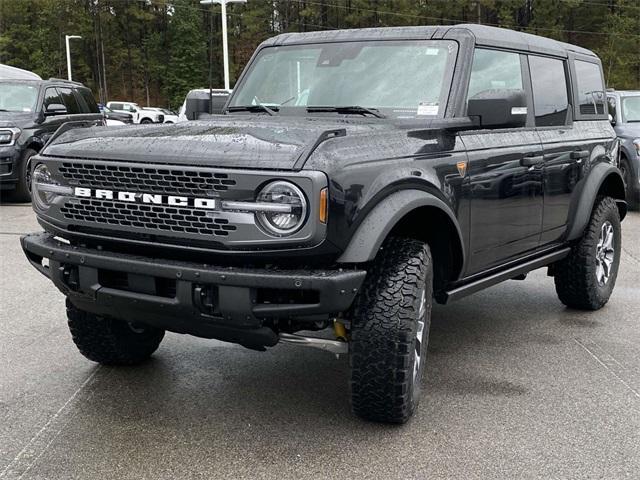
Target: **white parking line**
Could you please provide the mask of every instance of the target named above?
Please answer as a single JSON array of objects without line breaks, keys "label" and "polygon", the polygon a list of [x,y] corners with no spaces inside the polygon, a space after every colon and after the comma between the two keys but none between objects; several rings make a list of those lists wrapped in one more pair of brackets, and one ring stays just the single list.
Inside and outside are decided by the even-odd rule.
[{"label": "white parking line", "polygon": [[632,386],[629,380],[624,379],[627,375],[627,369],[595,342],[591,341],[585,342],[579,339],[574,339],[575,342],[622,384],[636,397],[640,400],[640,391]]},{"label": "white parking line", "polygon": [[0,473],[0,479],[22,479],[37,461],[46,451],[60,433],[64,424],[59,425],[59,420],[84,388],[92,381],[101,368],[99,364],[73,394],[67,400],[60,408],[42,427],[30,440],[24,447],[4,469]]}]

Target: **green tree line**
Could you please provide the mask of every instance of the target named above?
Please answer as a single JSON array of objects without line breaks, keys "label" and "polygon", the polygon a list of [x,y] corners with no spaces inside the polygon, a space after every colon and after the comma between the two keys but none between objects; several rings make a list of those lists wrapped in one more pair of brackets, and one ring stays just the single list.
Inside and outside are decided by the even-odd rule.
[{"label": "green tree line", "polygon": [[[33,71],[44,77],[66,77],[65,35],[81,35],[83,39],[71,40],[73,78],[89,86],[100,100],[130,100],[145,105],[177,107],[189,89],[208,86],[210,23],[213,19],[213,82],[215,88],[223,85],[220,6],[203,5],[197,0],[0,0],[0,62]],[[569,42],[594,50],[602,58],[608,87],[640,89],[640,0],[248,0],[246,4],[229,4],[227,8],[231,85],[243,69],[256,46],[270,36],[285,32],[408,25],[446,25],[458,23],[479,23],[510,28]]]}]

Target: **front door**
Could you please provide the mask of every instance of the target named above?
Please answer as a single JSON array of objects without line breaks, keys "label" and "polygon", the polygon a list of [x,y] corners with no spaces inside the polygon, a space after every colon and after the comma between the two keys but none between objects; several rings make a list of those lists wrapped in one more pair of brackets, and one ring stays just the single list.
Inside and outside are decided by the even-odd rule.
[{"label": "front door", "polygon": [[[536,249],[539,244],[543,212],[542,173],[542,148],[538,134],[534,128],[523,127],[505,130],[484,130],[462,133],[461,137],[468,151],[468,180],[467,189],[470,202],[470,251],[467,274],[472,274],[498,265]],[[477,49],[474,58],[468,92],[468,99],[485,90],[504,89],[525,90],[526,56],[517,53],[492,50]]]}]

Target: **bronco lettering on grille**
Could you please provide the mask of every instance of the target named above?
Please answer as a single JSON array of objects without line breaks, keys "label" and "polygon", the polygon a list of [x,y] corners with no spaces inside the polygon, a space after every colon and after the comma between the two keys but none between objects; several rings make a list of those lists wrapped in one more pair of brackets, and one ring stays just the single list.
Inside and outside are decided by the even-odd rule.
[{"label": "bronco lettering on grille", "polygon": [[94,189],[79,187],[75,187],[74,192],[75,197],[92,198],[98,199],[147,204],[166,205],[182,207],[192,207],[202,209],[213,210],[217,208],[217,203],[215,199],[207,198],[197,198],[181,196],[158,194],[140,193],[124,191],[116,191],[104,189]]}]

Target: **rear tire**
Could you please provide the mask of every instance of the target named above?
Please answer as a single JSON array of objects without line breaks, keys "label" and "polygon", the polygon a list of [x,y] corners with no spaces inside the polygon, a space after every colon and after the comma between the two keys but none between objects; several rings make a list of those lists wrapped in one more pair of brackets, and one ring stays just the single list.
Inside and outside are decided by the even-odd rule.
[{"label": "rear tire", "polygon": [[559,299],[568,307],[587,310],[597,310],[603,307],[608,301],[614,288],[618,272],[621,250],[621,226],[618,208],[613,198],[609,197],[599,197],[596,201],[590,220],[579,242],[573,246],[570,254],[555,265],[555,286]]},{"label": "rear tire", "polygon": [[12,200],[14,201],[23,203],[31,201],[31,157],[37,154],[37,151],[32,149],[26,149],[17,165],[18,171],[18,182],[12,196]]},{"label": "rear tire", "polygon": [[390,238],[385,243],[373,264],[353,308],[350,353],[351,377],[351,400],[353,412],[364,419],[389,423],[404,423],[411,417],[419,403],[422,379],[424,374],[431,314],[433,283],[432,262],[428,245],[417,240],[401,238]]},{"label": "rear tire", "polygon": [[107,317],[98,316],[78,309],[67,299],[67,309],[68,325],[74,342],[81,353],[90,360],[106,365],[134,365],[140,363],[148,358],[156,351],[164,336],[164,330],[145,325],[133,325],[128,322]]}]

